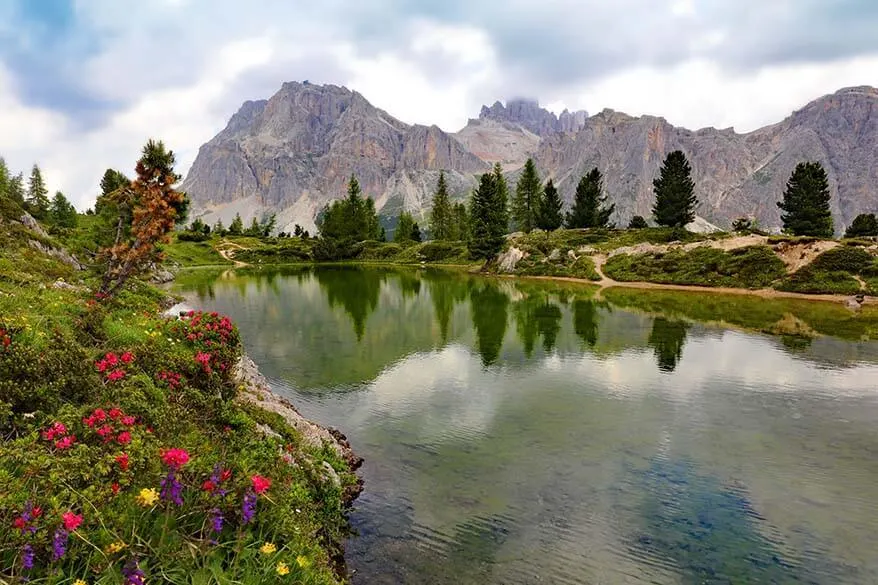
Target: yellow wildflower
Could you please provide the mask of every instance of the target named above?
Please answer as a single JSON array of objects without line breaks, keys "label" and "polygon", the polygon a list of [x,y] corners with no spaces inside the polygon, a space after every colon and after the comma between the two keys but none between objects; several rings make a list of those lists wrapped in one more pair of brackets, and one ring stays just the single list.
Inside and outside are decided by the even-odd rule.
[{"label": "yellow wildflower", "polygon": [[277,551],[277,547],[273,543],[267,542],[260,547],[260,552],[265,555],[269,555]]},{"label": "yellow wildflower", "polygon": [[117,541],[107,546],[105,550],[107,554],[113,554],[119,552],[127,546],[124,542]]},{"label": "yellow wildflower", "polygon": [[302,555],[300,555],[296,557],[296,561],[299,566],[303,568],[307,568],[310,564],[310,560],[306,557]]},{"label": "yellow wildflower", "polygon": [[73,585],[88,585],[86,581],[81,579],[76,579],[78,580],[74,581]]},{"label": "yellow wildflower", "polygon": [[289,568],[286,563],[280,562],[276,564],[276,572],[279,576],[283,576],[288,575],[290,571]]},{"label": "yellow wildflower", "polygon": [[145,488],[140,490],[139,495],[135,498],[138,504],[145,507],[151,507],[157,502],[159,498],[159,494],[155,489],[151,488]]}]

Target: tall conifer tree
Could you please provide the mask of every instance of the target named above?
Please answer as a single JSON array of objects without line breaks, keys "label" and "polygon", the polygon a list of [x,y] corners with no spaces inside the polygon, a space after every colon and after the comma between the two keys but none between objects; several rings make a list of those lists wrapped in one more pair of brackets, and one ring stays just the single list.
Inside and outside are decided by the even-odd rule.
[{"label": "tall conifer tree", "polygon": [[783,201],[776,204],[784,212],[781,217],[785,231],[793,235],[831,238],[833,234],[833,225],[830,207],[830,192],[826,173],[820,162],[804,162],[797,165],[788,182],[783,195]]},{"label": "tall conifer tree", "polygon": [[29,179],[26,203],[29,211],[35,218],[42,220],[47,219],[49,214],[50,204],[48,197],[48,193],[42,173],[38,165],[35,164],[32,169],[31,175]]},{"label": "tall conifer tree", "polygon": [[452,205],[447,191],[447,187],[444,172],[440,171],[436,191],[433,196],[432,205],[432,210],[430,220],[430,229],[433,239],[440,240],[446,240],[451,239],[453,216]]},{"label": "tall conifer tree", "polygon": [[526,162],[518,181],[512,207],[512,214],[516,229],[528,233],[536,226],[536,221],[543,195],[543,190],[537,170],[533,160],[529,158]]},{"label": "tall conifer tree", "polygon": [[564,218],[562,212],[563,204],[560,195],[555,187],[552,179],[549,179],[545,186],[543,196],[541,200],[536,220],[536,227],[548,231],[556,230],[562,226]]},{"label": "tall conifer tree", "polygon": [[684,227],[694,220],[696,207],[698,202],[694,192],[694,183],[691,178],[691,168],[683,152],[678,150],[668,154],[661,168],[659,177],[655,179],[653,183],[656,199],[653,209],[654,218],[659,225],[667,227]]},{"label": "tall conifer tree", "polygon": [[587,175],[583,176],[577,186],[573,207],[567,217],[567,228],[600,228],[607,227],[610,218],[615,208],[614,203],[606,207],[607,196],[602,193],[603,189],[602,176],[598,169],[594,168]]}]

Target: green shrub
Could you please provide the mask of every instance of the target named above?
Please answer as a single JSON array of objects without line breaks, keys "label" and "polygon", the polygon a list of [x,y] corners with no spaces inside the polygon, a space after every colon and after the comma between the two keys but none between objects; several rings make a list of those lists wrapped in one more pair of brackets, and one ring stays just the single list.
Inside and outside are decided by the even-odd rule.
[{"label": "green shrub", "polygon": [[815,270],[832,272],[841,271],[858,274],[873,263],[874,257],[868,252],[862,248],[850,246],[839,246],[821,254],[814,259],[810,266]]},{"label": "green shrub", "polygon": [[750,246],[726,252],[712,247],[700,247],[688,251],[672,250],[665,253],[632,255],[620,254],[611,257],[604,266],[604,272],[611,278],[621,281],[635,281],[720,287],[759,288],[768,286],[785,274],[784,263],[766,246]]},{"label": "green shrub", "polygon": [[776,289],[784,291],[812,294],[854,294],[860,291],[860,283],[847,272],[835,272],[816,269],[810,266],[806,266],[792,274],[776,285]]}]

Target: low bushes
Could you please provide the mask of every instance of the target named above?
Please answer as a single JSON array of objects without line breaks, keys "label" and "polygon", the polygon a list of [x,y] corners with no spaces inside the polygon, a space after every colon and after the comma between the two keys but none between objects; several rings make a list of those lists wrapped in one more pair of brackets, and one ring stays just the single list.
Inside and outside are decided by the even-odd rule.
[{"label": "low bushes", "polygon": [[621,254],[611,257],[604,266],[604,272],[611,278],[621,281],[640,281],[673,284],[721,287],[760,288],[769,286],[785,274],[784,263],[767,246],[750,246],[727,251],[709,247],[701,247],[688,250],[672,250],[665,253],[631,255]]},{"label": "low bushes", "polygon": [[[813,294],[855,294],[859,292],[878,292],[878,262],[865,248],[854,246],[838,246],[819,255],[811,263],[785,278],[777,287],[780,290]],[[867,284],[868,291],[864,291],[862,286],[855,276],[863,278]]]}]

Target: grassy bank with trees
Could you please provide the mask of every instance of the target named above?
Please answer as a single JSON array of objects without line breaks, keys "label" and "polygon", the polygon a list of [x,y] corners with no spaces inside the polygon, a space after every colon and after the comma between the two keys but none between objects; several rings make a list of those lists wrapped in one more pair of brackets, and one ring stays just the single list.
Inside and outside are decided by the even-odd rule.
[{"label": "grassy bank with trees", "polygon": [[[267,390],[240,367],[243,350],[235,324],[222,315],[193,312],[165,317],[168,296],[143,281],[160,258],[163,238],[185,216],[186,198],[175,189],[174,156],[161,143],[149,142],[131,180],[114,173],[85,229],[49,233],[26,214],[18,197],[3,184],[0,193],[0,519],[0,581],[15,583],[284,583],[336,584],[345,580],[340,571],[341,543],[348,530],[344,504],[357,490],[353,457],[336,442],[317,440],[300,430],[292,410],[267,411],[260,406]],[[64,239],[77,245],[86,269],[63,251]]]}]

